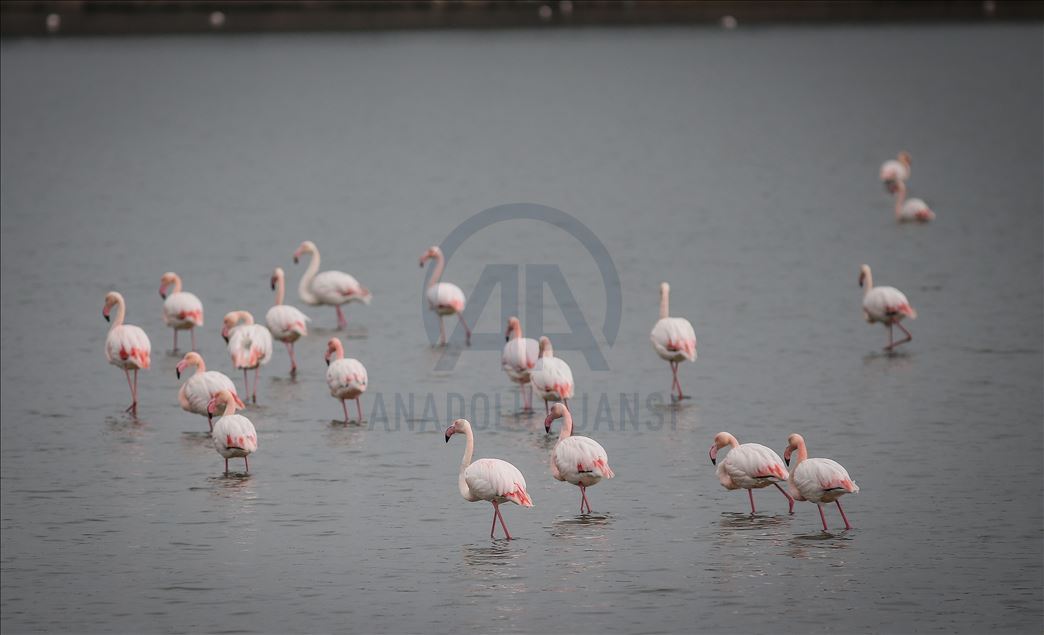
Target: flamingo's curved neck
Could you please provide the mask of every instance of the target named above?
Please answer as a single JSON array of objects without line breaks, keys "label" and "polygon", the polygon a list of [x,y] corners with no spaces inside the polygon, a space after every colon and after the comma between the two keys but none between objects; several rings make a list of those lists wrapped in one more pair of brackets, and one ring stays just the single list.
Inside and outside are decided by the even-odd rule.
[{"label": "flamingo's curved neck", "polygon": [[428,287],[429,289],[435,286],[439,281],[445,267],[444,257],[440,250],[435,253],[434,260],[435,258],[436,263],[428,283]]},{"label": "flamingo's curved neck", "polygon": [[465,499],[474,500],[469,487],[465,479],[465,471],[472,461],[474,446],[474,439],[473,432],[469,424],[464,428],[464,432],[466,439],[466,445],[459,472],[458,483],[460,493]]},{"label": "flamingo's curved neck", "polygon": [[512,326],[511,337],[512,340],[518,340],[522,338],[522,330],[520,324],[516,324]]},{"label": "flamingo's curved neck", "polygon": [[661,296],[659,318],[662,319],[669,317],[669,290],[663,289],[661,291]]},{"label": "flamingo's curved neck", "polygon": [[206,372],[206,366],[204,361],[202,357],[197,355],[190,358],[190,364],[193,364],[196,368],[196,373],[198,374]]},{"label": "flamingo's curved neck", "polygon": [[797,457],[794,463],[794,468],[796,468],[800,463],[808,458],[806,446],[803,440],[797,445],[796,452],[797,450]]},{"label": "flamingo's curved neck", "polygon": [[237,314],[237,326],[240,322],[244,325],[254,325],[254,320],[253,315],[246,311],[238,311]]},{"label": "flamingo's curved neck", "polygon": [[344,354],[343,345],[338,340],[334,346],[334,351],[333,351],[335,359],[340,360],[344,359]]},{"label": "flamingo's curved neck", "polygon": [[864,276],[863,289],[864,297],[871,290],[873,289],[873,280],[871,271],[868,269],[864,270]]},{"label": "flamingo's curved neck", "polygon": [[285,290],[285,280],[283,275],[277,276],[276,285],[275,305],[279,306],[284,304]]},{"label": "flamingo's curved neck", "polygon": [[173,288],[172,293],[178,293],[182,291],[182,281],[179,275],[175,274],[173,276]]},{"label": "flamingo's curved neck", "polygon": [[121,297],[116,304],[116,313],[114,317],[112,317],[111,322],[110,331],[122,325],[125,318],[125,303]]},{"label": "flamingo's curved neck", "polygon": [[547,358],[554,357],[554,353],[553,348],[550,342],[547,342],[545,346],[540,350],[540,358]]},{"label": "flamingo's curved neck", "polygon": [[303,301],[311,305],[319,304],[318,298],[311,292],[311,285],[320,265],[320,254],[317,248],[311,251],[311,260],[299,283],[298,292]]},{"label": "flamingo's curved neck", "polygon": [[235,414],[236,410],[236,405],[233,399],[230,398],[226,403],[224,412],[223,412],[222,416],[230,416]]},{"label": "flamingo's curved neck", "polygon": [[562,417],[563,424],[559,436],[559,442],[571,436],[573,425],[571,414],[567,408]]}]

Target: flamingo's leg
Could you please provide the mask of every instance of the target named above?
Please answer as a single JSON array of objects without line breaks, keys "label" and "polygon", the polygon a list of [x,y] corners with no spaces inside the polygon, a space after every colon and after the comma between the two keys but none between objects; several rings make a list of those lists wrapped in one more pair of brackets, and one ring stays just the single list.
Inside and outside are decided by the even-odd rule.
[{"label": "flamingo's leg", "polygon": [[532,384],[527,384],[528,390],[526,396],[526,411],[531,413],[533,411],[532,404],[533,391]]},{"label": "flamingo's leg", "polygon": [[521,399],[522,405],[522,413],[528,412],[526,397],[525,391],[523,383],[519,382],[519,391]]},{"label": "flamingo's leg", "polygon": [[789,513],[793,513],[794,503],[795,502],[792,496],[785,491],[778,483],[772,483],[787,499],[789,504]]},{"label": "flamingo's leg", "polygon": [[466,345],[470,347],[471,336],[471,332],[463,318],[462,314],[457,313],[460,323],[464,329],[466,334]]},{"label": "flamingo's leg", "polygon": [[492,540],[494,537],[495,528],[498,516],[497,503],[492,503],[494,507],[494,511],[491,529],[491,533],[490,536]]},{"label": "flamingo's leg", "polygon": [[580,484],[581,496],[582,494],[581,505],[581,514],[585,513],[584,512],[584,507],[586,504],[587,513],[591,513],[591,507],[587,498],[586,497],[586,487]]},{"label": "flamingo's leg", "polygon": [[248,369],[244,368],[243,370],[244,374],[244,378],[245,390],[244,395],[249,395],[250,393],[248,373]]},{"label": "flamingo's leg", "polygon": [[438,345],[442,346],[447,344],[446,336],[445,331],[444,320],[443,316],[439,315],[440,336]]},{"label": "flamingo's leg", "polygon": [[362,415],[360,398],[357,397],[355,400],[356,401],[358,417],[358,424],[362,424],[363,420],[363,416]]},{"label": "flamingo's leg", "polygon": [[191,336],[192,350],[195,351],[197,350],[196,341],[196,334],[195,329],[194,327],[190,329]]},{"label": "flamingo's leg", "polygon": [[821,518],[823,526],[823,530],[824,532],[828,531],[827,523],[826,522],[825,517],[822,506],[821,504],[817,504]]},{"label": "flamingo's leg", "polygon": [[129,389],[132,395],[132,403],[126,410],[128,413],[134,406],[134,389],[130,374],[130,369],[125,369],[125,374],[127,381]]},{"label": "flamingo's leg", "polygon": [[748,489],[749,499],[750,497],[751,511],[752,516],[756,513],[753,496],[753,491],[752,489]]},{"label": "flamingo's leg", "polygon": [[228,469],[228,458],[225,458],[225,474],[227,475],[229,470]]},{"label": "flamingo's leg", "polygon": [[248,474],[249,472],[249,466],[248,457],[244,455],[245,470]]},{"label": "flamingo's leg", "polygon": [[176,353],[178,351],[177,342],[178,329],[177,328],[173,328],[173,348],[172,352]]},{"label": "flamingo's leg", "polygon": [[337,316],[338,324],[337,328],[340,330],[347,330],[347,321],[343,313],[342,309],[340,305],[335,305]]},{"label": "flamingo's leg", "polygon": [[213,431],[213,425],[212,416],[209,412],[208,415],[208,423],[210,430],[211,434]]},{"label": "flamingo's leg", "polygon": [[507,528],[501,512],[499,511],[499,507],[497,503],[494,503],[496,516],[500,518],[501,525],[505,533],[507,539],[511,540],[512,538]]},{"label": "flamingo's leg", "polygon": [[293,342],[286,342],[286,344],[289,354],[291,362],[291,366],[290,373],[292,377],[296,375],[297,367],[294,351]]},{"label": "flamingo's leg", "polygon": [[840,504],[839,500],[835,502],[844,521],[845,525],[845,529],[848,530],[852,529],[852,528]]},{"label": "flamingo's leg", "polygon": [[256,396],[258,380],[260,367],[260,363],[255,369],[255,379],[253,389],[252,398],[252,402],[256,404],[257,402]]},{"label": "flamingo's leg", "polygon": [[341,401],[344,413],[344,420],[345,424],[348,424],[349,420],[349,416],[345,399],[342,399]]},{"label": "flamingo's leg", "polygon": [[910,332],[900,323],[902,322],[896,322],[895,324],[906,336],[906,338],[897,342],[896,342],[894,346],[899,346],[897,345],[903,344],[912,340],[912,336]]},{"label": "flamingo's leg", "polygon": [[892,323],[888,323],[888,345],[883,350],[890,351],[894,348],[893,339],[893,327]]}]

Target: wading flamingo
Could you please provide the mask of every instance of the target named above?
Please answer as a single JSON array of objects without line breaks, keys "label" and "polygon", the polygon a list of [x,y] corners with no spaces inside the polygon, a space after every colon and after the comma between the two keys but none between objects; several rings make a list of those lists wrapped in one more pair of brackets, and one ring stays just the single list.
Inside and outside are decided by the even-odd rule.
[{"label": "wading flamingo", "polygon": [[531,372],[537,361],[539,354],[539,346],[537,340],[523,337],[519,319],[513,316],[509,318],[505,335],[506,343],[502,352],[502,367],[512,381],[519,384],[519,388],[523,404],[523,412],[532,412],[532,399]]},{"label": "wading flamingo", "polygon": [[228,459],[238,457],[244,458],[245,471],[249,472],[248,456],[258,449],[258,441],[255,428],[251,421],[244,416],[236,414],[237,398],[226,390],[221,392],[208,403],[208,413],[214,414],[218,406],[223,404],[225,408],[222,415],[214,423],[211,435],[213,444],[218,453],[225,459],[225,473],[228,473]]},{"label": "wading flamingo", "polygon": [[238,396],[232,380],[221,372],[206,370],[206,365],[201,355],[195,352],[188,352],[176,366],[176,374],[179,380],[187,367],[192,366],[196,368],[196,372],[182,384],[178,393],[178,400],[183,410],[192,413],[207,416],[211,433],[213,429],[212,415],[208,409],[209,403],[221,390],[228,390],[235,400],[238,407],[245,407]]},{"label": "wading flamingo", "polygon": [[298,291],[301,298],[308,305],[325,305],[334,306],[337,313],[338,329],[347,329],[347,321],[340,305],[352,302],[361,302],[367,305],[371,303],[372,293],[349,274],[333,270],[317,273],[320,265],[320,254],[315,244],[311,241],[304,241],[294,253],[293,260],[296,265],[303,253],[311,254],[311,260],[299,283]]},{"label": "wading flamingo", "polygon": [[583,436],[572,436],[573,424],[571,414],[563,404],[556,403],[551,409],[544,422],[546,432],[550,434],[552,422],[560,417],[563,423],[558,440],[551,452],[550,461],[551,471],[554,478],[578,486],[581,492],[580,512],[582,515],[586,504],[587,513],[591,513],[591,508],[586,496],[586,488],[598,483],[603,478],[610,479],[615,475],[608,463],[607,455],[603,447],[591,438]]},{"label": "wading flamingo", "polygon": [[[753,489],[774,486],[787,498],[789,505],[789,512],[793,513],[794,499],[778,483],[787,481],[788,475],[787,469],[782,459],[771,448],[755,443],[740,444],[735,436],[727,432],[720,432],[715,437],[709,453],[712,464],[717,465],[716,472],[720,482],[727,490],[748,489],[752,515],[756,513],[753,496]],[[726,446],[732,447],[719,465],[717,458],[718,450]]]},{"label": "wading flamingo", "polygon": [[935,219],[935,214],[922,199],[916,198],[906,199],[907,189],[904,181],[898,181],[895,191],[895,217],[897,222],[928,222]]},{"label": "wading flamingo", "polygon": [[806,500],[817,504],[823,525],[823,530],[828,531],[822,504],[835,502],[844,521],[846,530],[852,528],[839,502],[840,497],[849,493],[858,493],[861,489],[853,482],[845,468],[831,459],[815,458],[808,458],[804,438],[796,433],[789,436],[788,445],[784,453],[784,459],[789,466],[792,452],[797,449],[797,457],[789,476],[790,489],[797,500]]},{"label": "wading flamingo", "polygon": [[[198,297],[191,293],[182,291],[182,280],[175,272],[165,272],[161,278],[160,295],[164,300],[163,307],[163,316],[166,324],[173,329],[174,344],[172,352],[177,352],[177,335],[179,330],[189,330],[191,335],[192,350],[196,350],[195,327],[203,327],[203,306]],[[167,288],[173,284],[173,289],[168,297]]]},{"label": "wading flamingo", "polygon": [[[257,402],[256,395],[260,367],[271,360],[273,344],[271,334],[264,326],[255,324],[252,314],[246,311],[232,311],[224,316],[222,334],[228,345],[228,349],[234,368],[244,370],[245,395],[250,395],[253,403]],[[252,393],[250,389],[248,373],[250,369],[255,369],[255,379]]]},{"label": "wading flamingo", "polygon": [[[137,402],[137,381],[139,369],[148,369],[150,365],[151,344],[145,332],[138,326],[123,324],[126,310],[124,298],[120,293],[113,291],[106,295],[102,314],[106,321],[111,321],[111,326],[106,338],[105,349],[107,360],[112,364],[124,370],[132,397],[132,404],[125,410],[136,415]],[[110,319],[110,313],[113,306],[117,307],[115,318]],[[133,381],[130,373],[133,369]]]},{"label": "wading flamingo", "polygon": [[290,376],[296,375],[297,367],[294,351],[294,343],[300,338],[307,335],[307,324],[311,319],[294,306],[284,304],[285,288],[285,275],[282,268],[276,266],[270,281],[271,287],[275,292],[275,305],[269,309],[266,315],[266,322],[273,338],[286,344],[291,363]]},{"label": "wading flamingo", "polygon": [[458,483],[460,493],[465,500],[473,502],[482,500],[491,502],[494,508],[493,522],[490,537],[493,538],[498,517],[508,541],[512,539],[498,507],[505,502],[510,502],[526,507],[532,507],[533,503],[526,491],[525,479],[519,470],[508,462],[498,459],[480,459],[472,462],[474,446],[474,436],[470,422],[465,419],[458,419],[444,431],[447,444],[452,435],[459,432],[464,433],[467,441],[459,472]]},{"label": "wading flamingo", "polygon": [[568,399],[573,397],[575,388],[571,369],[565,361],[555,357],[552,345],[548,337],[542,336],[539,341],[539,358],[530,373],[532,386],[544,400],[546,414],[550,412],[548,401],[563,401],[568,408]]},{"label": "wading flamingo", "polygon": [[[916,319],[917,313],[910,305],[905,295],[897,289],[889,286],[881,287],[874,287],[871,270],[868,264],[862,264],[860,270],[859,283],[863,290],[863,307],[864,319],[870,324],[880,322],[887,326],[889,343],[883,350],[890,351],[902,344],[912,340],[912,334],[900,323],[905,317]],[[906,339],[893,343],[893,325],[901,329],[906,335]]]},{"label": "wading flamingo", "polygon": [[669,299],[670,287],[667,282],[662,282],[660,286],[661,293],[659,318],[651,332],[650,337],[656,353],[663,359],[669,362],[672,372],[672,378],[671,399],[675,400],[674,391],[677,390],[677,401],[687,398],[683,393],[677,374],[681,361],[694,361],[697,357],[697,343],[694,331],[690,322],[684,318],[669,316]]},{"label": "wading flamingo", "polygon": [[439,281],[444,269],[445,263],[444,255],[438,246],[432,246],[425,253],[421,255],[419,265],[423,268],[428,259],[434,259],[436,263],[427,285],[426,295],[430,310],[434,311],[439,316],[440,334],[439,345],[445,345],[447,341],[443,320],[444,316],[456,314],[466,334],[466,345],[470,345],[471,332],[463,318],[463,313],[465,306],[465,296],[462,290],[455,284]]},{"label": "wading flamingo", "polygon": [[355,400],[357,406],[358,424],[363,422],[362,412],[359,397],[367,389],[368,377],[365,367],[356,359],[344,357],[343,346],[339,338],[335,337],[329,340],[325,358],[328,368],[326,375],[326,380],[332,396],[340,401],[344,410],[345,424],[349,422],[346,400]]},{"label": "wading flamingo", "polygon": [[898,152],[897,159],[887,160],[881,165],[879,173],[879,178],[889,193],[895,193],[899,182],[903,182],[909,179],[911,172],[911,155],[905,151]]}]

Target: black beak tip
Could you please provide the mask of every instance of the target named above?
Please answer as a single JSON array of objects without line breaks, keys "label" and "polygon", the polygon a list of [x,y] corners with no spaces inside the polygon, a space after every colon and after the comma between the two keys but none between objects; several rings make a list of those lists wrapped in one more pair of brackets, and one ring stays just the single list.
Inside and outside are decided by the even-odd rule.
[{"label": "black beak tip", "polygon": [[786,466],[787,464],[788,468],[790,464],[790,459],[785,457],[784,460]]},{"label": "black beak tip", "polygon": [[160,291],[159,294],[162,299],[165,299],[166,296],[164,292],[162,291]]},{"label": "black beak tip", "polygon": [[545,430],[546,434],[550,434],[551,426],[549,425],[545,425]]},{"label": "black beak tip", "polygon": [[227,336],[223,336],[223,338],[227,345],[228,341],[229,343],[229,338]]},{"label": "black beak tip", "polygon": [[446,434],[445,437],[445,441],[448,443],[450,439],[450,435],[448,434]]},{"label": "black beak tip", "polygon": [[711,458],[712,465],[715,465],[716,467],[716,460],[715,458]]},{"label": "black beak tip", "polygon": [[103,314],[104,319],[105,319],[107,323],[108,321],[109,323],[110,319],[108,315]]},{"label": "black beak tip", "polygon": [[330,360],[328,359],[325,360],[327,366],[331,365],[330,364]]},{"label": "black beak tip", "polygon": [[510,337],[506,335],[505,337],[505,341],[507,342],[510,341]]},{"label": "black beak tip", "polygon": [[179,380],[180,378],[180,370],[176,370],[176,376]]},{"label": "black beak tip", "polygon": [[297,258],[299,257],[295,256],[293,258],[293,262],[294,264],[298,264],[299,259]]},{"label": "black beak tip", "polygon": [[271,282],[270,285],[270,289],[274,291],[275,289],[275,282]]}]

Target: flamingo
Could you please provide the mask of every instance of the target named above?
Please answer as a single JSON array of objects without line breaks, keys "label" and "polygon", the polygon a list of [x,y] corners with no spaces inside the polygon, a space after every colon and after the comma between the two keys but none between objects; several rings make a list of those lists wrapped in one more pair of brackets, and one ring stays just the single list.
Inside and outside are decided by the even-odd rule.
[{"label": "flamingo", "polygon": [[680,363],[684,361],[694,361],[697,357],[696,347],[697,343],[694,331],[690,322],[684,318],[669,316],[669,300],[670,286],[666,281],[660,284],[661,294],[659,319],[652,330],[650,336],[654,349],[659,356],[670,363],[673,378],[671,392],[671,398],[675,401],[674,390],[678,391],[677,400],[685,399],[677,374]]},{"label": "flamingo", "polygon": [[906,199],[907,189],[904,181],[898,181],[895,190],[895,217],[897,222],[928,222],[935,219],[935,214],[922,199],[916,198]]},{"label": "flamingo", "polygon": [[470,422],[465,419],[458,419],[444,431],[447,444],[454,433],[464,433],[467,441],[459,472],[458,483],[460,493],[465,500],[473,502],[483,500],[491,502],[494,508],[493,522],[490,537],[493,538],[498,517],[508,541],[512,539],[498,507],[505,502],[511,502],[524,507],[532,507],[533,503],[526,490],[525,479],[519,470],[508,462],[498,459],[480,459],[472,462],[474,446],[474,436]]},{"label": "flamingo", "polygon": [[[112,364],[124,370],[132,396],[132,404],[125,410],[135,415],[137,411],[137,382],[139,369],[148,369],[150,365],[151,343],[145,332],[138,326],[123,324],[125,316],[125,302],[123,296],[114,290],[106,295],[102,314],[106,321],[110,321],[110,313],[113,306],[117,307],[116,313],[106,338],[105,349],[107,360]],[[134,371],[132,382],[130,370]]]},{"label": "flamingo", "polygon": [[797,458],[790,472],[789,481],[790,488],[797,500],[806,500],[817,504],[823,525],[823,530],[828,531],[822,504],[832,502],[836,503],[848,531],[852,528],[839,502],[840,497],[849,493],[857,493],[861,490],[851,478],[845,468],[831,459],[817,458],[808,458],[805,442],[801,435],[795,433],[788,436],[788,445],[784,453],[784,460],[789,466],[792,452],[797,449]]},{"label": "flamingo", "polygon": [[182,384],[178,393],[178,401],[184,411],[207,416],[210,432],[214,431],[212,416],[208,409],[209,402],[222,390],[228,390],[235,400],[238,407],[245,407],[238,396],[232,380],[223,373],[216,371],[207,371],[205,363],[201,355],[195,352],[188,352],[176,366],[176,375],[179,380],[187,367],[192,366],[196,368],[196,372]]},{"label": "flamingo", "polygon": [[300,338],[307,335],[307,324],[311,319],[294,306],[283,304],[285,293],[285,275],[282,267],[276,267],[270,281],[271,287],[275,292],[275,305],[270,308],[266,314],[266,322],[273,337],[286,345],[291,361],[290,376],[296,376],[297,366],[294,351],[294,343]]},{"label": "flamingo", "polygon": [[[512,381],[519,384],[519,388],[523,403],[523,412],[532,412],[532,399],[531,372],[538,358],[538,342],[531,338],[523,338],[519,319],[513,316],[509,318],[505,335],[506,343],[502,352],[502,367]],[[529,384],[528,393],[523,389]]]},{"label": "flamingo", "polygon": [[346,400],[353,399],[357,402],[358,423],[363,421],[359,397],[367,389],[368,377],[366,369],[358,360],[351,358],[345,358],[343,346],[339,338],[335,337],[329,340],[325,359],[328,366],[326,380],[332,396],[341,401],[345,416],[345,424],[349,422]]},{"label": "flamingo", "polygon": [[579,487],[581,492],[580,514],[584,514],[584,505],[591,514],[591,508],[586,496],[586,488],[598,483],[602,478],[611,479],[615,475],[608,463],[607,455],[603,447],[591,438],[583,436],[571,436],[573,424],[571,414],[563,404],[556,403],[551,409],[544,422],[546,432],[550,434],[552,422],[556,419],[562,418],[562,427],[557,441],[551,452],[550,463],[552,475],[556,480],[568,482]]},{"label": "flamingo", "polygon": [[[192,350],[196,349],[195,327],[203,327],[203,306],[198,297],[191,293],[182,291],[182,280],[175,272],[167,272],[162,275],[159,293],[164,300],[163,307],[163,315],[165,323],[173,329],[174,339],[173,352],[177,353],[177,334],[179,330],[189,330],[191,334]],[[167,293],[167,287],[173,285],[173,290],[168,297]]]},{"label": "flamingo", "polygon": [[545,402],[545,412],[549,414],[549,401],[563,401],[568,408],[568,400],[574,396],[574,382],[570,367],[565,361],[555,357],[552,345],[548,337],[542,336],[539,341],[539,358],[530,373],[531,385],[541,396]]},{"label": "flamingo", "polygon": [[[257,384],[260,366],[267,364],[271,358],[273,345],[271,333],[263,326],[255,324],[253,316],[248,311],[232,311],[224,316],[222,334],[228,345],[228,350],[235,369],[243,369],[245,385],[245,395],[250,394],[253,403],[256,403]],[[248,369],[255,369],[255,377],[253,392],[250,391]]]},{"label": "flamingo", "polygon": [[219,419],[214,423],[211,435],[213,444],[218,453],[225,459],[225,473],[228,473],[228,458],[244,457],[245,471],[249,472],[248,456],[258,449],[258,441],[255,427],[249,419],[236,413],[238,399],[230,391],[222,390],[208,402],[207,410],[211,415],[216,412],[217,405],[225,404],[225,409]]},{"label": "flamingo", "polygon": [[899,183],[909,179],[911,172],[911,155],[905,151],[898,152],[897,159],[887,160],[880,166],[879,177],[888,192],[894,194]]},{"label": "flamingo", "polygon": [[466,299],[463,291],[455,284],[439,281],[445,265],[444,255],[438,246],[432,246],[425,253],[421,255],[419,265],[423,268],[428,259],[434,259],[436,263],[428,284],[426,295],[430,310],[434,311],[439,316],[440,332],[439,346],[447,344],[443,316],[456,314],[466,334],[466,345],[470,346],[471,332],[463,317]]},{"label": "flamingo", "polygon": [[[782,459],[771,448],[755,443],[739,444],[737,438],[728,432],[719,432],[715,437],[709,453],[712,464],[717,466],[716,470],[719,481],[727,490],[740,489],[748,489],[752,516],[756,513],[753,496],[753,489],[773,485],[787,498],[789,505],[789,512],[793,514],[794,500],[778,483],[786,481],[789,475]],[[718,450],[726,446],[731,446],[730,450],[720,464],[717,463]]]},{"label": "flamingo", "polygon": [[[863,289],[863,308],[864,318],[868,323],[881,322],[888,327],[889,337],[889,343],[883,350],[890,351],[902,344],[912,340],[912,334],[900,323],[906,316],[916,320],[917,313],[910,305],[905,295],[897,289],[889,286],[881,287],[874,287],[871,270],[868,264],[863,264],[860,271],[859,284]],[[906,339],[893,343],[893,326],[897,326],[907,335]]]},{"label": "flamingo", "polygon": [[298,291],[301,298],[307,305],[330,305],[336,308],[338,323],[337,329],[347,329],[347,322],[340,305],[356,301],[369,305],[372,299],[372,293],[349,274],[334,270],[317,273],[320,265],[320,254],[314,242],[305,240],[294,253],[293,260],[296,265],[302,254],[310,253],[312,258],[299,284]]}]

